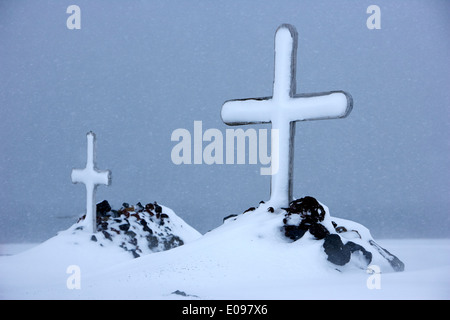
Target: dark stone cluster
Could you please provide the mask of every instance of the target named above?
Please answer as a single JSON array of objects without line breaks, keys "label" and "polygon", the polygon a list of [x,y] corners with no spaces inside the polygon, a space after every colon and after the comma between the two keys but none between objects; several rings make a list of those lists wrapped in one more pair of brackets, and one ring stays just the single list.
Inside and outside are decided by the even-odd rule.
[{"label": "dark stone cluster", "polygon": [[[291,202],[289,208],[283,209],[287,212],[284,219],[283,219],[285,236],[295,241],[301,238],[308,231],[317,239],[323,239],[330,233],[325,226],[321,223],[325,217],[325,210],[315,198],[308,196]],[[290,223],[296,215],[300,220],[300,224],[292,224]]]},{"label": "dark stone cluster", "polygon": [[[315,198],[307,196],[303,198],[295,200],[291,202],[289,208],[285,208],[286,213],[283,222],[284,235],[290,239],[295,241],[303,237],[307,231],[318,240],[324,240],[323,245],[324,250],[327,255],[327,260],[339,266],[343,266],[350,261],[352,253],[356,252],[360,252],[366,261],[366,265],[369,265],[372,259],[372,253],[368,251],[362,246],[350,241],[344,243],[338,233],[348,231],[343,227],[339,227],[333,222],[334,230],[328,230],[326,226],[321,223],[324,221],[326,212],[322,206]],[[292,223],[293,220],[297,223]]]},{"label": "dark stone cluster", "polygon": [[326,212],[322,205],[314,198],[308,196],[303,198],[295,200],[290,203],[289,208],[283,208],[286,212],[283,222],[283,230],[286,237],[294,241],[302,238],[307,231],[317,240],[323,240],[323,248],[328,260],[335,265],[342,266],[346,265],[351,259],[354,253],[358,254],[365,263],[363,267],[367,267],[372,261],[372,253],[367,248],[369,247],[376,250],[382,256],[387,260],[395,271],[404,271],[404,263],[395,256],[372,240],[368,240],[366,248],[352,241],[344,240],[340,235],[351,231],[357,238],[361,239],[361,236],[357,230],[347,230],[344,226],[340,226],[332,220],[330,226],[328,223],[328,228],[323,223],[326,218]]},{"label": "dark stone cluster", "polygon": [[364,258],[366,262],[366,266],[368,266],[372,260],[372,253],[368,251],[363,247],[351,241],[348,241],[344,244],[341,238],[338,234],[333,234],[326,235],[323,245],[324,250],[328,257],[327,260],[337,265],[342,266],[348,263],[351,259],[351,254],[355,252],[361,253]]},{"label": "dark stone cluster", "polygon": [[[120,247],[129,252],[136,258],[149,249],[153,252],[167,250],[184,244],[183,240],[179,237],[171,232],[169,215],[163,212],[162,208],[157,202],[149,203],[143,206],[140,202],[133,206],[123,202],[121,209],[117,210],[112,209],[108,201],[104,200],[96,205],[97,215],[97,232],[102,234],[105,239],[118,243]],[[95,242],[99,242],[98,235],[92,235],[91,240]],[[79,221],[85,219],[84,215]]]}]

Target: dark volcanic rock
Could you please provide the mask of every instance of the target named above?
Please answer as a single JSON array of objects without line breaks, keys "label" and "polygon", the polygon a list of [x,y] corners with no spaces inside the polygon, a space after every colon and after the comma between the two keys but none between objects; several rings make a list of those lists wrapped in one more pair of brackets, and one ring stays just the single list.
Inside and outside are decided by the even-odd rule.
[{"label": "dark volcanic rock", "polygon": [[158,202],[154,202],[155,211],[157,214],[161,214],[162,212],[162,208],[161,206],[156,203]]},{"label": "dark volcanic rock", "polygon": [[325,210],[315,198],[308,196],[305,197],[300,199],[294,200],[291,202],[289,208],[284,209],[291,214],[298,214],[309,223],[320,222],[324,220],[325,214]]},{"label": "dark volcanic rock", "polygon": [[[201,235],[187,225],[183,228],[184,222],[171,211],[155,202],[149,203],[144,206],[140,202],[133,206],[128,203],[124,202],[119,210],[113,210],[107,201],[105,200],[96,204],[97,214],[97,229],[98,233],[89,235],[91,241],[98,244],[99,246],[116,245],[129,253],[135,258],[139,257],[145,254],[172,249],[185,243],[185,237],[192,239]],[[84,222],[85,216],[82,216],[73,227],[74,232],[81,230],[83,225],[77,225]]]},{"label": "dark volcanic rock", "polygon": [[[373,254],[379,254],[386,259],[395,271],[404,271],[404,264],[398,258],[377,244],[372,240],[368,231],[361,233],[357,230],[359,225],[354,223],[349,222],[350,228],[342,226],[331,220],[325,209],[317,200],[312,197],[305,197],[291,202],[289,208],[285,208],[286,213],[283,221],[283,225],[282,229],[286,237],[294,241],[300,239],[308,232],[317,240],[323,241],[323,248],[328,261],[338,266],[343,266],[349,263],[355,257],[356,264],[361,268],[365,268],[372,262]],[[362,234],[367,238],[363,239]]]},{"label": "dark volcanic rock", "polygon": [[97,216],[104,216],[111,211],[111,207],[108,202],[109,201],[104,200],[96,205],[96,208]]},{"label": "dark volcanic rock", "polygon": [[224,222],[229,219],[235,217],[237,217],[237,214],[231,214],[223,218],[223,222]]},{"label": "dark volcanic rock", "polygon": [[359,251],[364,257],[366,262],[366,266],[369,265],[372,260],[372,254],[363,247],[349,240],[345,245],[342,241],[341,238],[338,234],[331,234],[326,236],[323,245],[325,252],[328,256],[327,260],[337,265],[342,266],[346,264],[350,261],[351,254]]},{"label": "dark volcanic rock", "polygon": [[327,260],[337,265],[342,266],[346,264],[350,261],[351,254],[349,250],[345,248],[345,247],[339,235],[335,234],[329,234],[325,239],[323,246],[327,255]]},{"label": "dark volcanic rock", "polygon": [[308,231],[317,239],[322,239],[330,233],[321,223],[325,217],[325,210],[316,199],[309,197],[303,197],[305,198],[298,199],[291,202],[289,208],[286,208],[287,213],[283,219],[285,236],[295,241],[299,239]]}]

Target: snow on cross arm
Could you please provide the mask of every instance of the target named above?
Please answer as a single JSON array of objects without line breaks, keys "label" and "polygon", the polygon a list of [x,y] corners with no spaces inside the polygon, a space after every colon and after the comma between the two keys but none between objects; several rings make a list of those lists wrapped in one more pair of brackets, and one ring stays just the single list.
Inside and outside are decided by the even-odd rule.
[{"label": "snow on cross arm", "polygon": [[275,65],[273,91],[272,97],[231,100],[225,102],[222,107],[221,114],[222,120],[228,125],[267,123],[272,123],[272,164],[273,170],[271,176],[271,193],[270,204],[274,207],[288,207],[292,199],[293,185],[293,167],[295,124],[298,121],[344,118],[351,112],[353,103],[351,95],[342,91],[337,91],[296,95],[296,69],[297,33],[294,27],[284,23],[277,30],[275,36]]},{"label": "snow on cross arm", "polygon": [[95,142],[96,136],[92,131],[87,134],[87,158],[86,167],[83,169],[73,169],[71,175],[72,183],[81,183],[85,184],[86,190],[86,214],[85,219],[86,227],[89,232],[96,233],[96,210],[95,195],[96,187],[101,184],[110,185],[111,181],[111,174],[110,170],[102,171],[97,170],[95,160]]}]

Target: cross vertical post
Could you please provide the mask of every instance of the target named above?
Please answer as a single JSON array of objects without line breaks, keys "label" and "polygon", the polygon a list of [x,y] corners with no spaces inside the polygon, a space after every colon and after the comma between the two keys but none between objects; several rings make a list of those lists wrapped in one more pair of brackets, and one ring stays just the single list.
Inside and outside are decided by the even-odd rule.
[{"label": "cross vertical post", "polygon": [[[222,107],[221,114],[222,120],[228,125],[236,125],[266,123],[271,123],[272,131],[277,131],[278,141],[274,140],[274,136],[272,133],[272,162],[275,158],[279,163],[278,168],[273,171],[271,177],[271,196],[269,202],[273,208],[288,207],[293,195],[293,175],[294,141],[296,125],[297,121],[317,120],[339,118],[344,118],[352,111],[353,101],[351,95],[343,91],[336,91],[308,94],[296,94],[296,77],[297,31],[292,25],[282,24],[275,33],[275,55],[274,72],[273,93],[272,97],[231,100],[225,102]],[[275,155],[274,149],[278,151]]]},{"label": "cross vertical post", "polygon": [[97,186],[101,184],[110,185],[111,181],[111,172],[108,170],[104,171],[100,171],[96,168],[95,155],[95,147],[96,137],[92,131],[87,133],[87,158],[86,167],[83,169],[73,169],[71,175],[72,183],[81,183],[85,184],[86,190],[86,209],[85,222],[88,232],[94,233],[97,231],[95,194]]}]

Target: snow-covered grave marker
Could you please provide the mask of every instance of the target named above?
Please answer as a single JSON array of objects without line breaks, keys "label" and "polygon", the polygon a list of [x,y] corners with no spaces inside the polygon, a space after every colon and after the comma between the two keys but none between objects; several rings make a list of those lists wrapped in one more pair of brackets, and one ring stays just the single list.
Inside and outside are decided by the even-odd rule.
[{"label": "snow-covered grave marker", "polygon": [[85,221],[88,232],[96,233],[96,212],[95,193],[97,186],[101,184],[110,185],[111,181],[111,174],[110,170],[102,171],[97,170],[95,160],[95,143],[96,137],[92,131],[87,133],[87,158],[86,167],[83,169],[73,169],[71,175],[72,183],[81,183],[85,184],[86,190],[86,212]]},{"label": "snow-covered grave marker", "polygon": [[292,25],[284,24],[277,29],[275,36],[275,58],[273,90],[272,97],[230,100],[225,102],[222,107],[221,114],[222,120],[228,125],[256,124],[261,123],[271,123],[272,127],[272,164],[270,205],[275,208],[288,207],[292,199],[293,187],[293,164],[295,127],[296,121],[317,120],[339,118],[344,118],[351,112],[353,103],[351,95],[343,91],[336,91],[296,95],[296,71],[297,31]]}]

